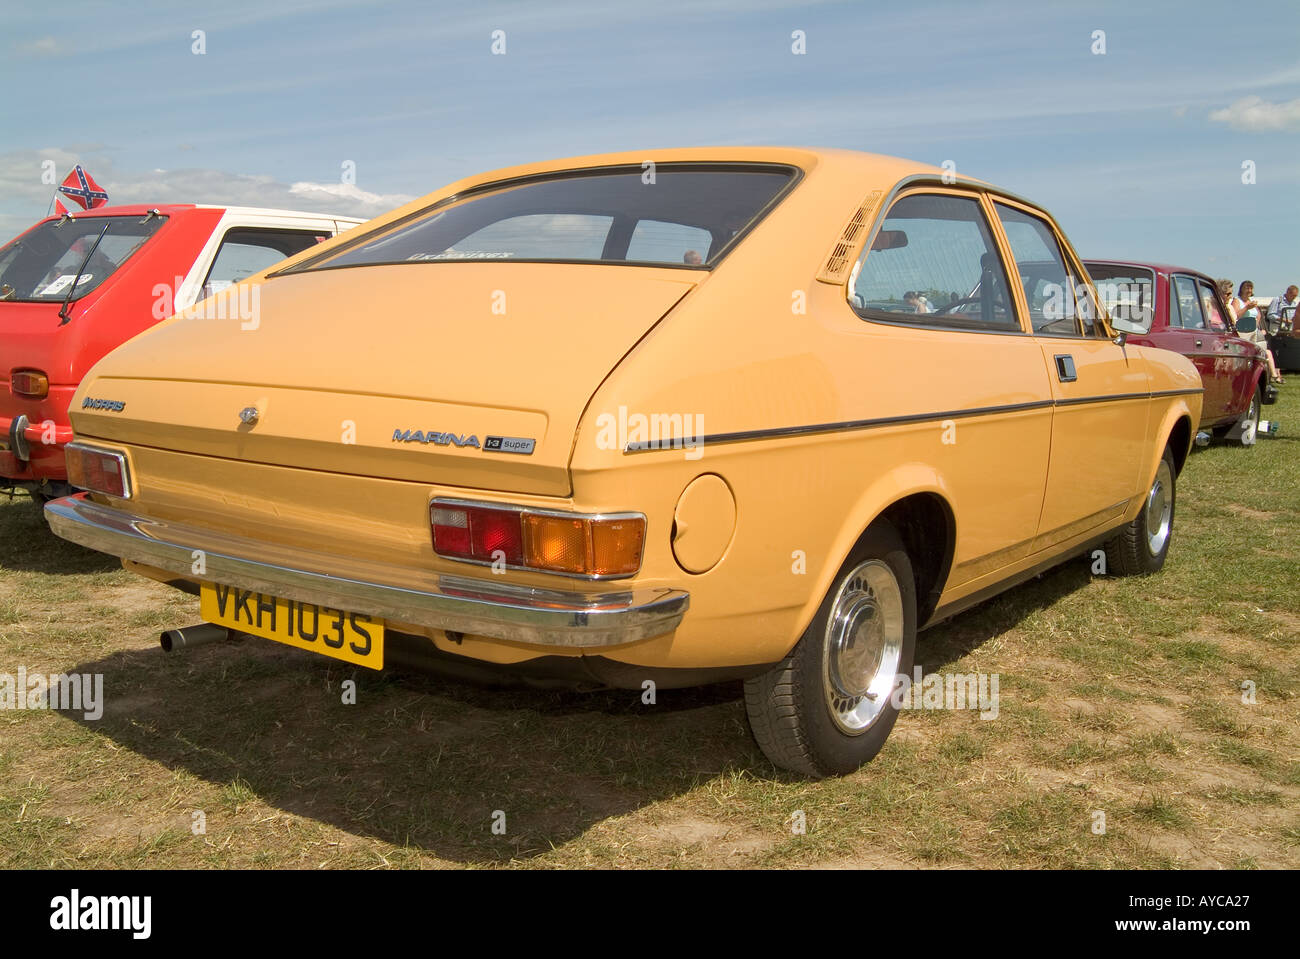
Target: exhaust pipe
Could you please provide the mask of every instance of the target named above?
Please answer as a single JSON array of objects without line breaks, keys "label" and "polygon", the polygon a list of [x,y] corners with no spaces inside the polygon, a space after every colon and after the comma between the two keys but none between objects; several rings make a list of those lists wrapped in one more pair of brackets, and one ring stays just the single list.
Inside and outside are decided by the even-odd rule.
[{"label": "exhaust pipe", "polygon": [[1211,434],[1205,431],[1198,431],[1194,439],[1195,446],[1203,448],[1210,445],[1212,439]]},{"label": "exhaust pipe", "polygon": [[198,646],[224,641],[229,638],[230,631],[225,627],[208,623],[202,623],[189,627],[164,631],[160,636],[160,645],[165,652],[191,649]]}]

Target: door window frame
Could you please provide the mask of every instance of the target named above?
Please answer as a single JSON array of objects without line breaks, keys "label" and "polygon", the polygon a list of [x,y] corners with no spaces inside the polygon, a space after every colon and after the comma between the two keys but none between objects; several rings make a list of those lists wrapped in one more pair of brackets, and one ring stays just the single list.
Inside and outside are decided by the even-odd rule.
[{"label": "door window frame", "polygon": [[[889,195],[855,259],[844,286],[845,302],[858,318],[867,322],[931,331],[1001,335],[1026,335],[1022,290],[1018,292],[1020,284],[1011,282],[1012,273],[1008,268],[1008,251],[1000,226],[995,220],[986,191],[971,187],[943,185],[925,182],[916,182],[896,190]],[[927,322],[907,318],[908,314],[887,314],[867,311],[852,304],[853,288],[878,236],[894,207],[902,200],[916,195],[947,196],[976,201],[993,245],[991,252],[997,255],[1010,296],[1010,304],[1015,314],[1011,323],[990,325],[977,322],[946,321],[934,314],[920,315],[931,319]]]},{"label": "door window frame", "polygon": [[[1211,332],[1196,290],[1197,278],[1189,274],[1179,273],[1170,273],[1171,312],[1176,305],[1179,313],[1179,328],[1191,332],[1207,333]],[[1187,280],[1192,284],[1193,299],[1196,305],[1197,313],[1201,318],[1202,322],[1200,326],[1190,327],[1183,322],[1184,314],[1181,305],[1177,281],[1180,279]]]}]

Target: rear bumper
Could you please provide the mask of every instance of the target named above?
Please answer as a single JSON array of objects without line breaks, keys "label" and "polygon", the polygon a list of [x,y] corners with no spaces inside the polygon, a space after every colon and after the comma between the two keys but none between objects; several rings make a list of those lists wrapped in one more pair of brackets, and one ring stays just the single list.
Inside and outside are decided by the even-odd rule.
[{"label": "rear bumper", "polygon": [[66,466],[63,448],[74,439],[71,426],[62,426],[49,422],[31,423],[24,414],[13,418],[0,416],[0,478],[22,481],[66,480]]},{"label": "rear bumper", "polygon": [[618,645],[670,633],[678,626],[689,605],[688,592],[663,588],[594,592],[547,590],[457,577],[254,541],[238,536],[145,517],[90,501],[82,493],[48,502],[44,512],[54,533],[81,545],[173,573],[185,580],[212,582],[300,601],[372,615],[386,620],[547,647],[592,648]]}]

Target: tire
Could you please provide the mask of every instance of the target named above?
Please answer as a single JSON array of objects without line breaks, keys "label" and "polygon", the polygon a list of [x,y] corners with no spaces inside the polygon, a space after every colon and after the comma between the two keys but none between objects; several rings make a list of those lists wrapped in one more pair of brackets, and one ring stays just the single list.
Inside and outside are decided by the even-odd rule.
[{"label": "tire", "polygon": [[896,720],[898,710],[892,698],[897,673],[909,674],[913,667],[916,636],[916,589],[911,562],[893,525],[880,520],[870,528],[842,566],[810,625],[788,656],[769,671],[745,681],[745,703],[751,730],[760,748],[775,766],[815,778],[854,772],[880,751]]},{"label": "tire", "polygon": [[1243,447],[1249,447],[1255,444],[1257,437],[1261,406],[1261,389],[1257,388],[1252,395],[1251,403],[1239,424],[1240,428],[1237,432],[1236,443]]},{"label": "tire", "polygon": [[1171,451],[1166,448],[1138,516],[1104,546],[1109,574],[1121,576],[1146,575],[1157,572],[1163,567],[1172,541],[1173,525],[1176,498],[1175,467]]}]

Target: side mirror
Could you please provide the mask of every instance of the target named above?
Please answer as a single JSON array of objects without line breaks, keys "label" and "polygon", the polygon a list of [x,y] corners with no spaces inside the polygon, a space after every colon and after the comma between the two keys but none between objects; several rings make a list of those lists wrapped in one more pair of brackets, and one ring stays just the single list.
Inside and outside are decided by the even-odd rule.
[{"label": "side mirror", "polygon": [[1239,334],[1245,334],[1254,333],[1257,329],[1257,322],[1254,317],[1244,316],[1236,320],[1236,327]]},{"label": "side mirror", "polygon": [[1118,330],[1112,341],[1116,345],[1122,348],[1125,347],[1127,339],[1127,332],[1123,330]]}]

